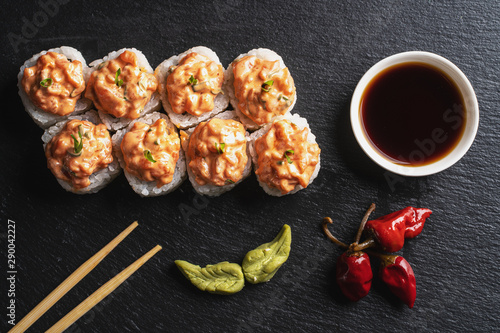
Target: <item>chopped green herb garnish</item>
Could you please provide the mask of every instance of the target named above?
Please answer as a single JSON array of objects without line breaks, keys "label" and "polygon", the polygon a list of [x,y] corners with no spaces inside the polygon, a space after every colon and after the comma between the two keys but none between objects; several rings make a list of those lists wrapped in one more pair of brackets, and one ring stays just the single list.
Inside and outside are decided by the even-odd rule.
[{"label": "chopped green herb garnish", "polygon": [[47,78],[43,80],[40,83],[41,86],[47,88],[51,86],[53,82],[52,78]]},{"label": "chopped green herb garnish", "polygon": [[234,181],[230,179],[226,179],[225,183],[228,184],[234,184],[235,182]]},{"label": "chopped green herb garnish", "polygon": [[198,80],[193,77],[195,76],[191,75],[188,82],[190,83],[188,84],[194,85],[198,83]]},{"label": "chopped green herb garnish", "polygon": [[156,163],[156,159],[155,161],[152,155],[150,150],[144,150],[144,155],[147,160],[153,163]]},{"label": "chopped green herb garnish", "polygon": [[73,134],[71,134],[72,139],[74,140],[74,151],[72,155],[76,156],[80,156],[82,152],[83,146],[83,142],[82,135],[81,130],[82,132],[82,125],[79,125],[78,128],[78,135],[80,139],[79,142]]},{"label": "chopped green herb garnish", "polygon": [[209,88],[209,84],[208,86],[207,83],[209,81],[201,81],[203,82],[196,83],[192,85],[192,87],[193,91],[197,92]]},{"label": "chopped green herb garnish", "polygon": [[261,100],[260,102],[262,103],[262,108],[265,110],[267,110],[266,104],[266,100],[262,99]]},{"label": "chopped green herb garnish", "polygon": [[270,78],[274,75],[280,72],[281,68],[280,70],[279,68],[275,70],[269,73],[268,72],[267,78]]},{"label": "chopped green herb garnish", "polygon": [[223,154],[224,153],[225,143],[220,143],[220,144],[216,142],[215,145],[215,147],[217,151],[219,154]]},{"label": "chopped green herb garnish", "polygon": [[121,75],[121,68],[120,68],[116,71],[115,76],[115,84],[119,87],[121,87],[123,85],[123,81],[122,79],[118,80],[119,75]]},{"label": "chopped green herb garnish", "polygon": [[154,142],[155,145],[159,145],[159,139],[156,139]]},{"label": "chopped green herb garnish", "polygon": [[293,162],[290,157],[289,155],[293,155],[295,151],[290,149],[285,151],[284,156],[286,158],[288,163],[290,164],[294,163]]},{"label": "chopped green herb garnish", "polygon": [[107,66],[108,62],[106,61],[101,63],[100,63],[97,68],[99,70],[106,66]]},{"label": "chopped green herb garnish", "polygon": [[274,81],[275,80],[269,80],[267,81],[266,81],[262,84],[261,89],[266,92],[269,92],[271,88],[269,88],[273,85]]},{"label": "chopped green herb garnish", "polygon": [[278,162],[277,160],[277,165],[283,165],[283,161],[279,160]]}]

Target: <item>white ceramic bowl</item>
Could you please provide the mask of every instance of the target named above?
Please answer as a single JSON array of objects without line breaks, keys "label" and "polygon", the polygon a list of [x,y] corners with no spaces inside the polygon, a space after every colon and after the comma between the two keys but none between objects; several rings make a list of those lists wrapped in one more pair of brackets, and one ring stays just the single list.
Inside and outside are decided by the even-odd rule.
[{"label": "white ceramic bowl", "polygon": [[[470,147],[474,140],[478,128],[479,118],[479,112],[477,99],[473,89],[469,81],[460,69],[448,60],[438,55],[428,52],[412,51],[393,55],[384,59],[377,63],[367,71],[361,79],[356,87],[352,97],[350,111],[351,125],[355,136],[359,144],[364,151],[372,160],[385,169],[397,174],[405,176],[423,176],[433,174],[441,171],[451,166],[463,157]],[[466,122],[464,132],[459,142],[451,152],[442,158],[430,164],[419,166],[413,166],[398,164],[381,154],[372,144],[363,127],[360,109],[361,99],[364,91],[372,79],[383,70],[394,65],[408,62],[417,62],[429,64],[441,70],[449,76],[455,83],[463,97],[466,114],[465,118]]]}]

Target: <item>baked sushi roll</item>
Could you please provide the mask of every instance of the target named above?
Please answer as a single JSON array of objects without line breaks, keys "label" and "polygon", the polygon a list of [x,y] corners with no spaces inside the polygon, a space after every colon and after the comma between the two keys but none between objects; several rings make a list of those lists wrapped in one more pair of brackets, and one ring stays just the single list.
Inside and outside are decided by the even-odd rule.
[{"label": "baked sushi roll", "polygon": [[127,126],[131,121],[160,108],[160,100],[157,91],[158,82],[149,63],[144,55],[135,48],[124,49],[109,53],[104,59],[95,60],[90,64],[91,72],[86,91],[84,96],[92,100],[99,113],[100,118],[107,128],[114,131]]},{"label": "baked sushi roll", "polygon": [[69,117],[66,121],[60,122],[47,129],[42,137],[48,167],[54,175],[59,183],[66,190],[78,194],[85,194],[94,193],[105,187],[109,183],[122,171],[113,155],[111,137],[105,125],[101,123],[96,111],[91,110],[81,115]]},{"label": "baked sushi roll", "polygon": [[200,122],[208,119],[225,110],[229,103],[229,98],[222,90],[224,79],[224,69],[216,53],[204,46],[197,46],[162,62],[155,70],[159,83],[158,89],[164,109],[173,123],[179,128],[184,129],[195,126]]},{"label": "baked sushi roll", "polygon": [[293,79],[288,69],[285,65],[282,58],[273,51],[263,48],[259,48],[250,51],[237,57],[228,67],[226,71],[226,77],[225,88],[228,92],[231,104],[236,111],[241,121],[245,127],[251,130],[255,130],[263,125],[272,121],[275,117],[287,114],[291,111],[296,101],[296,91]]},{"label": "baked sushi roll", "polygon": [[192,128],[186,131],[181,131],[181,142],[186,155],[186,162],[189,179],[195,190],[200,194],[210,196],[217,196],[232,189],[251,173],[251,160],[248,153],[247,139],[248,135],[243,126],[238,120],[234,111],[226,111],[205,122],[201,122],[196,128]]},{"label": "baked sushi roll", "polygon": [[113,146],[121,166],[129,183],[134,191],[143,197],[149,197],[162,195],[172,192],[183,182],[186,176],[186,168],[184,154],[181,148],[179,135],[175,126],[171,123],[166,115],[158,112],[153,112],[130,123],[127,128],[118,131],[112,136]]},{"label": "baked sushi roll", "polygon": [[69,115],[74,115],[82,113],[90,109],[92,104],[90,100],[83,98],[83,94],[89,74],[89,69],[83,56],[78,50],[67,46],[63,46],[38,53],[24,63],[21,67],[18,76],[18,82],[19,94],[26,110],[36,124],[45,129],[57,122],[67,119]]},{"label": "baked sushi roll", "polygon": [[306,119],[296,114],[292,115],[281,116],[250,135],[250,153],[253,161],[255,173],[259,183],[266,193],[275,196],[281,196],[294,193],[308,186],[316,177],[320,168],[320,149],[313,134],[311,133]]}]

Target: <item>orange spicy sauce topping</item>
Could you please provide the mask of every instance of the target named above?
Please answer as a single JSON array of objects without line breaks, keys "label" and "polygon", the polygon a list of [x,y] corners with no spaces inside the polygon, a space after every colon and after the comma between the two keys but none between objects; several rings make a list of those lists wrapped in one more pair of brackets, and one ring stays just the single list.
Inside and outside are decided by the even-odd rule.
[{"label": "orange spicy sauce topping", "polygon": [[82,63],[77,60],[70,61],[62,54],[54,52],[49,52],[38,58],[36,65],[32,67],[25,68],[22,80],[22,86],[32,102],[38,107],[43,110],[50,113],[61,116],[67,115],[73,112],[77,101],[85,89],[85,83],[82,70]]},{"label": "orange spicy sauce topping", "polygon": [[[50,142],[46,145],[45,152],[48,167],[57,178],[70,182],[75,189],[79,189],[84,188],[90,185],[89,176],[95,172],[107,167],[113,160],[111,138],[104,124],[95,125],[91,122],[74,119],[66,123],[61,132],[52,138]],[[75,147],[82,142],[81,151]]]},{"label": "orange spicy sauce topping", "polygon": [[112,115],[118,118],[125,117],[131,119],[135,119],[139,117],[141,112],[157,88],[158,82],[156,78],[153,74],[147,73],[145,69],[139,67],[137,57],[133,52],[126,50],[115,59],[101,63],[91,75],[85,95],[85,97],[91,99],[99,110]]},{"label": "orange spicy sauce topping", "polygon": [[220,93],[224,77],[222,66],[211,60],[207,57],[193,52],[185,56],[177,66],[170,68],[171,72],[167,78],[167,87],[168,99],[173,111],[179,114],[186,112],[195,116],[199,116],[214,109],[214,98]]},{"label": "orange spicy sauce topping", "polygon": [[280,69],[279,61],[270,61],[259,59],[254,56],[245,56],[233,64],[234,82],[235,95],[238,100],[238,107],[240,111],[254,121],[256,124],[261,125],[270,122],[273,117],[285,114],[293,102],[295,90],[294,82],[287,68]]},{"label": "orange spicy sauce topping", "polygon": [[245,130],[242,124],[234,120],[226,120],[214,118],[209,121],[200,123],[191,135],[189,139],[187,154],[190,160],[189,166],[196,178],[197,183],[201,185],[209,184],[220,186],[236,183],[243,177],[243,173],[248,160],[246,149],[246,143]]},{"label": "orange spicy sauce topping", "polygon": [[145,181],[156,181],[158,188],[172,181],[179,155],[180,147],[180,140],[176,130],[163,119],[158,119],[152,126],[141,122],[136,122],[128,133],[125,134],[121,143],[121,148],[126,166],[126,170],[133,175]]},{"label": "orange spicy sauce topping", "polygon": [[301,130],[294,124],[287,120],[281,120],[274,123],[266,134],[259,138],[255,142],[255,147],[258,157],[258,167],[256,173],[260,180],[271,187],[279,189],[283,195],[291,191],[298,185],[306,188],[319,160],[320,150],[318,144],[307,142],[308,131],[307,127]]}]

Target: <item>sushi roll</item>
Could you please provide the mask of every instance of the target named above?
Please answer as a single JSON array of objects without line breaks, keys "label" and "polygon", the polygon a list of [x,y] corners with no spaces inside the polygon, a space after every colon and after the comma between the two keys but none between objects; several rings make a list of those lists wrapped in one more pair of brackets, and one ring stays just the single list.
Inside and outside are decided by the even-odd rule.
[{"label": "sushi roll", "polygon": [[90,73],[83,55],[78,50],[67,46],[63,46],[38,53],[28,60],[21,66],[18,76],[18,84],[19,94],[25,109],[38,126],[44,129],[68,118],[69,115],[76,115],[91,109],[92,102],[82,96]]},{"label": "sushi roll", "polygon": [[306,119],[295,114],[277,117],[272,123],[267,124],[257,131],[250,135],[250,151],[256,175],[259,183],[266,193],[275,196],[281,196],[294,193],[308,186],[318,175],[320,167],[320,149],[313,134],[311,133]]},{"label": "sushi roll", "polygon": [[181,138],[182,146],[186,154],[186,162],[189,179],[196,192],[203,195],[212,196],[217,196],[232,189],[251,173],[251,160],[248,153],[248,146],[247,142],[248,134],[238,119],[234,111],[226,111],[205,122],[201,122],[196,128],[192,128],[186,131],[181,131]]},{"label": "sushi roll", "polygon": [[146,58],[141,52],[134,48],[126,48],[110,53],[102,59],[96,60],[91,63],[91,73],[84,96],[92,100],[99,113],[101,119],[108,129],[114,131],[126,127],[131,121],[151,112],[159,110],[160,106],[160,99],[157,90],[158,81],[154,75],[153,70]]},{"label": "sushi roll", "polygon": [[222,90],[224,79],[224,69],[216,53],[204,46],[197,46],[164,61],[154,70],[159,82],[159,91],[163,107],[171,120],[178,128],[184,129],[195,126],[200,122],[208,119],[225,110],[229,103],[229,98]]},{"label": "sushi roll", "polygon": [[48,167],[57,179],[58,183],[66,190],[78,194],[84,194],[95,193],[112,181],[122,171],[113,155],[111,137],[105,125],[101,123],[96,111],[91,110],[81,115],[71,116],[65,121],[56,124],[45,131],[42,137]]},{"label": "sushi roll", "polygon": [[275,117],[287,114],[292,110],[296,101],[296,91],[293,79],[288,69],[279,55],[269,49],[259,48],[250,51],[237,57],[227,68],[226,73],[225,89],[228,93],[231,104],[236,111],[241,121],[247,129],[252,130],[257,129],[263,125],[272,121]]},{"label": "sushi roll", "polygon": [[143,197],[159,196],[172,192],[186,179],[186,169],[184,153],[181,148],[179,136],[175,127],[169,120],[167,116],[158,112],[153,112],[130,123],[127,128],[118,131],[112,136],[113,146],[121,166],[129,183],[134,191]]}]

